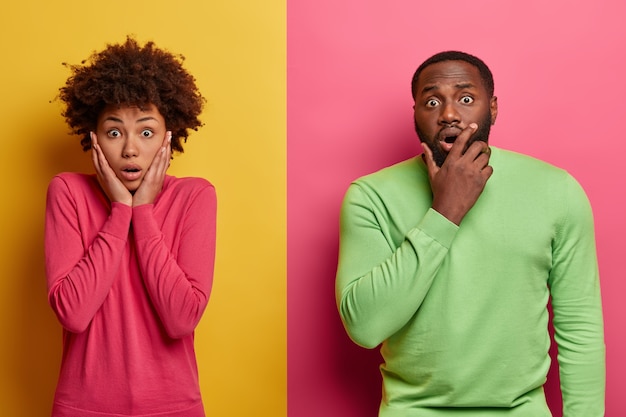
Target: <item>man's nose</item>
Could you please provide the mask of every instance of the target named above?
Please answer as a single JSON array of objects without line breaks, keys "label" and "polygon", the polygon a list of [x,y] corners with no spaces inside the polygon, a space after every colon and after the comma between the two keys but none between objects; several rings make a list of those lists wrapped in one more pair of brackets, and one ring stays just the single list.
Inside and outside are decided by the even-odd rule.
[{"label": "man's nose", "polygon": [[441,110],[439,120],[440,124],[452,124],[461,122],[460,115],[454,103],[446,103],[441,106]]}]

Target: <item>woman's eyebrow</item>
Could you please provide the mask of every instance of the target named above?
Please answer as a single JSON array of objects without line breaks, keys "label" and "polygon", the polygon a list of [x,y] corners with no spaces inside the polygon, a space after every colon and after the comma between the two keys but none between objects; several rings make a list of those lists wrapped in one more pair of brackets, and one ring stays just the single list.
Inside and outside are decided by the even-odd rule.
[{"label": "woman's eyebrow", "polygon": [[149,116],[145,116],[147,117],[143,117],[137,120],[137,122],[143,122],[153,120],[158,122],[158,121],[155,117]]},{"label": "woman's eyebrow", "polygon": [[[153,120],[158,122],[158,120],[154,117],[150,116],[146,116],[136,120],[136,122],[142,122],[149,121]],[[104,119],[104,121],[111,121],[121,123],[123,123],[123,120],[114,116],[109,116]]]}]

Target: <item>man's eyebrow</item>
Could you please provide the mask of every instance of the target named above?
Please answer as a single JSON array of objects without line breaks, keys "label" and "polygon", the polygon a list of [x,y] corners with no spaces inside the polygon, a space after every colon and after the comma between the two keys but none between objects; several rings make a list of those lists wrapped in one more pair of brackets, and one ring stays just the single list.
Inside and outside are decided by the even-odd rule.
[{"label": "man's eyebrow", "polygon": [[[460,90],[462,89],[473,88],[477,87],[473,83],[469,82],[463,82],[455,85],[455,88]],[[435,84],[431,85],[428,85],[424,87],[421,91],[422,95],[429,92],[439,90],[439,86]]]},{"label": "man's eyebrow", "polygon": [[439,88],[438,86],[433,84],[434,85],[428,85],[424,87],[421,91],[422,94],[430,92],[438,89]]},{"label": "man's eyebrow", "polygon": [[475,86],[473,83],[469,82],[464,82],[466,83],[462,83],[456,84],[455,88],[459,89],[474,88]]}]

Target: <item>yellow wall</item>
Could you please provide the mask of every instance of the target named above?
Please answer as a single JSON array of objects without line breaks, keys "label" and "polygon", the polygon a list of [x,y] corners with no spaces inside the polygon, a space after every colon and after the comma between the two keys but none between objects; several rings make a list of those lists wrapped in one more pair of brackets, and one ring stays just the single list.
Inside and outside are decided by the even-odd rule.
[{"label": "yellow wall", "polygon": [[0,415],[16,417],[48,416],[61,355],[61,329],[46,302],[43,256],[43,220],[47,182],[55,173],[66,170],[91,171],[88,155],[82,153],[77,139],[68,135],[55,95],[69,74],[61,62],[78,63],[93,51],[124,40],[127,34],[134,34],[141,43],[151,39],[159,46],[182,54],[208,101],[202,118],[206,125],[191,135],[184,154],[176,156],[169,173],[179,176],[202,176],[215,183],[219,199],[217,257],[213,293],[206,312],[195,334],[203,394],[208,416],[235,416],[278,417],[286,415],[286,209],[285,0],[106,1],[58,0],[53,2],[13,1],[3,5],[3,21],[0,27],[0,52],[3,59],[0,75],[0,127],[2,148],[0,166],[2,202],[0,220]]}]

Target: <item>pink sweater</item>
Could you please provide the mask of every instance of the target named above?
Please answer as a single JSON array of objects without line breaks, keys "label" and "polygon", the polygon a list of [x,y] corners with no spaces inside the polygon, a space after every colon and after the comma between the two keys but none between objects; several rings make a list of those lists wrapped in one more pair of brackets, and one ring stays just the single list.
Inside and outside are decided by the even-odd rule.
[{"label": "pink sweater", "polygon": [[63,356],[52,417],[150,416],[173,417],[204,417],[194,349],[194,330],[207,304],[211,288],[214,267],[216,198],[213,186],[204,179],[166,177],[162,191],[154,204],[131,207],[118,203],[110,204],[93,175],[65,173],[53,178],[48,188],[45,231],[46,270],[49,302],[63,327]]}]

